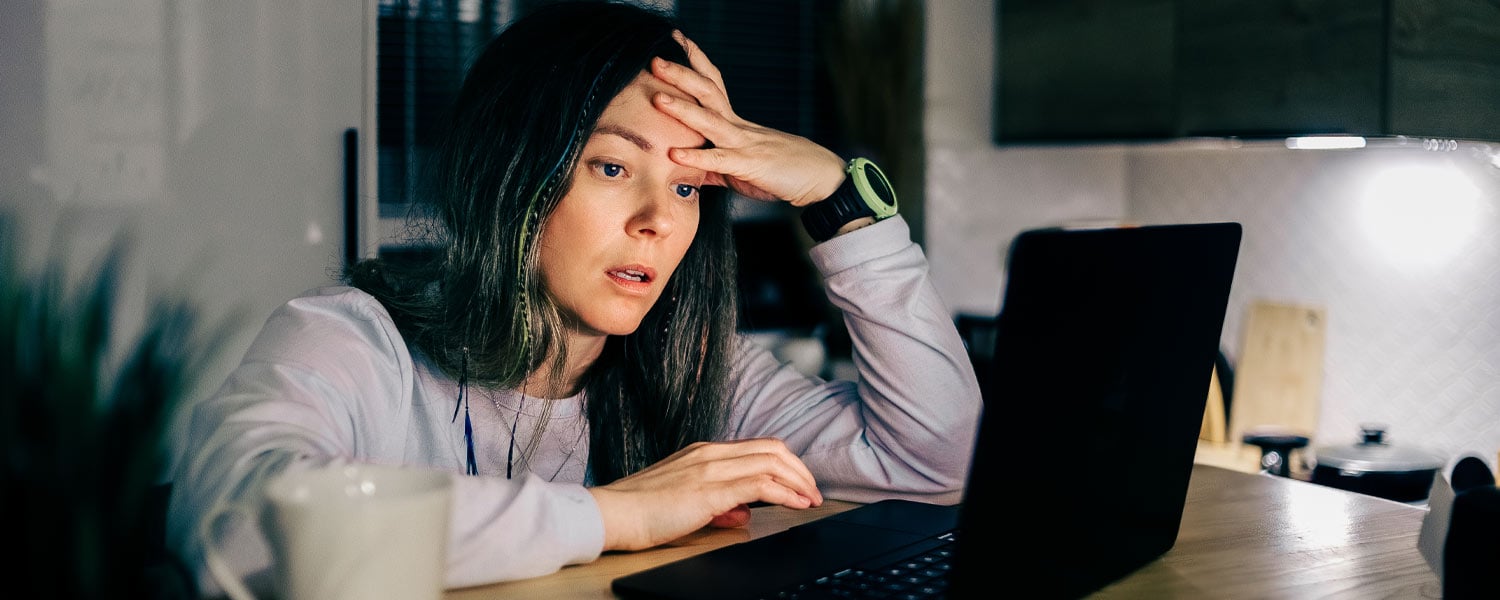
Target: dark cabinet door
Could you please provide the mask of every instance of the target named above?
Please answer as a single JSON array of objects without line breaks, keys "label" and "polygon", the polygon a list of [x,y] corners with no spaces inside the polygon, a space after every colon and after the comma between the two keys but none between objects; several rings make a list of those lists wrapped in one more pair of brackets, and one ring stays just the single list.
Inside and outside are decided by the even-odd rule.
[{"label": "dark cabinet door", "polygon": [[1190,136],[1283,137],[1291,135],[1340,134],[1500,140],[1500,4],[1491,0],[1002,0],[996,4],[997,60],[994,140],[998,143],[1125,140]]},{"label": "dark cabinet door", "polygon": [[1388,94],[1389,130],[1396,133],[1447,138],[1500,140],[1500,3],[1493,0],[1391,0],[1389,61],[1391,78]]},{"label": "dark cabinet door", "polygon": [[1174,0],[1091,0],[1059,2],[1055,0],[1005,0],[997,3],[995,138],[998,143],[1080,140],[1107,138],[1163,138],[1174,134]]},{"label": "dark cabinet door", "polygon": [[1181,134],[1190,136],[1234,135],[1244,137],[1348,133],[1369,134],[1385,130],[1382,111],[1384,71],[1383,3],[1366,0],[1217,0],[1210,2],[1179,2],[1179,27],[1176,67],[1180,85],[1177,123]]}]

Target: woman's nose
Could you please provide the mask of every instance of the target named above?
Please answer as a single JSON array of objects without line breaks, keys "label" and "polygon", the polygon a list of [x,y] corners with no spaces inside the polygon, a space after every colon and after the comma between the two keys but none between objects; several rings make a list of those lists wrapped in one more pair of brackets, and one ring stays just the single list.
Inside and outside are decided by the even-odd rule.
[{"label": "woman's nose", "polygon": [[633,216],[629,227],[632,233],[636,235],[659,237],[666,237],[671,235],[675,229],[678,216],[675,210],[675,200],[666,191],[656,193],[643,193],[637,210]]}]

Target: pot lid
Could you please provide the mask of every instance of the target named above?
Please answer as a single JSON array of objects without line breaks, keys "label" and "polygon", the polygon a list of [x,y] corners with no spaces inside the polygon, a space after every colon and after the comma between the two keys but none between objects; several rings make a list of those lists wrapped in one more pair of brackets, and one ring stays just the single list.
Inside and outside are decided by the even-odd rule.
[{"label": "pot lid", "polygon": [[1391,444],[1385,440],[1385,426],[1377,424],[1363,424],[1361,428],[1361,440],[1356,444],[1320,447],[1315,451],[1317,464],[1348,471],[1369,472],[1397,472],[1435,470],[1441,468],[1446,461],[1434,453],[1411,447]]}]

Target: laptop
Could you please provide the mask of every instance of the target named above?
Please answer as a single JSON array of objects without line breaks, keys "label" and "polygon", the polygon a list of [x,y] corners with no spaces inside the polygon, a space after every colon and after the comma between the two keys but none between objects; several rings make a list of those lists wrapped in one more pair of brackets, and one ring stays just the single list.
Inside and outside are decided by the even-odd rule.
[{"label": "laptop", "polygon": [[651,600],[870,597],[980,598],[1015,589],[1041,590],[1028,596],[1074,598],[1088,595],[1156,560],[1176,542],[1238,254],[1242,228],[1236,223],[1190,223],[1092,228],[1052,228],[1025,231],[1013,239],[1007,256],[1006,283],[984,390],[984,408],[962,503],[951,507],[890,498],[783,531],[614,579],[611,587],[619,597]]}]

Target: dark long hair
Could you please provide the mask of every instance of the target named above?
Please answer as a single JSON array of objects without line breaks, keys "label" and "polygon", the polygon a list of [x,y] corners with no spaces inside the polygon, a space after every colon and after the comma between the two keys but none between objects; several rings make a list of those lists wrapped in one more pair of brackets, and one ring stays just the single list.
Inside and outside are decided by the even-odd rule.
[{"label": "dark long hair", "polygon": [[[671,35],[677,24],[665,12],[617,2],[569,1],[547,4],[522,17],[489,42],[471,66],[452,109],[449,126],[434,155],[426,196],[435,226],[428,239],[438,250],[429,261],[407,264],[369,258],[346,272],[349,283],[373,295],[388,309],[405,339],[450,376],[483,386],[516,387],[547,360],[553,377],[562,378],[567,353],[561,313],[541,282],[537,238],[569,186],[580,152],[606,105],[657,57],[687,65],[686,53]],[[589,421],[591,477],[597,483],[607,483],[649,465],[692,442],[713,438],[727,417],[728,353],[735,326],[735,267],[726,196],[723,188],[705,188],[701,194],[699,226],[694,240],[660,298],[633,334],[609,338],[601,355],[580,381]]]}]

